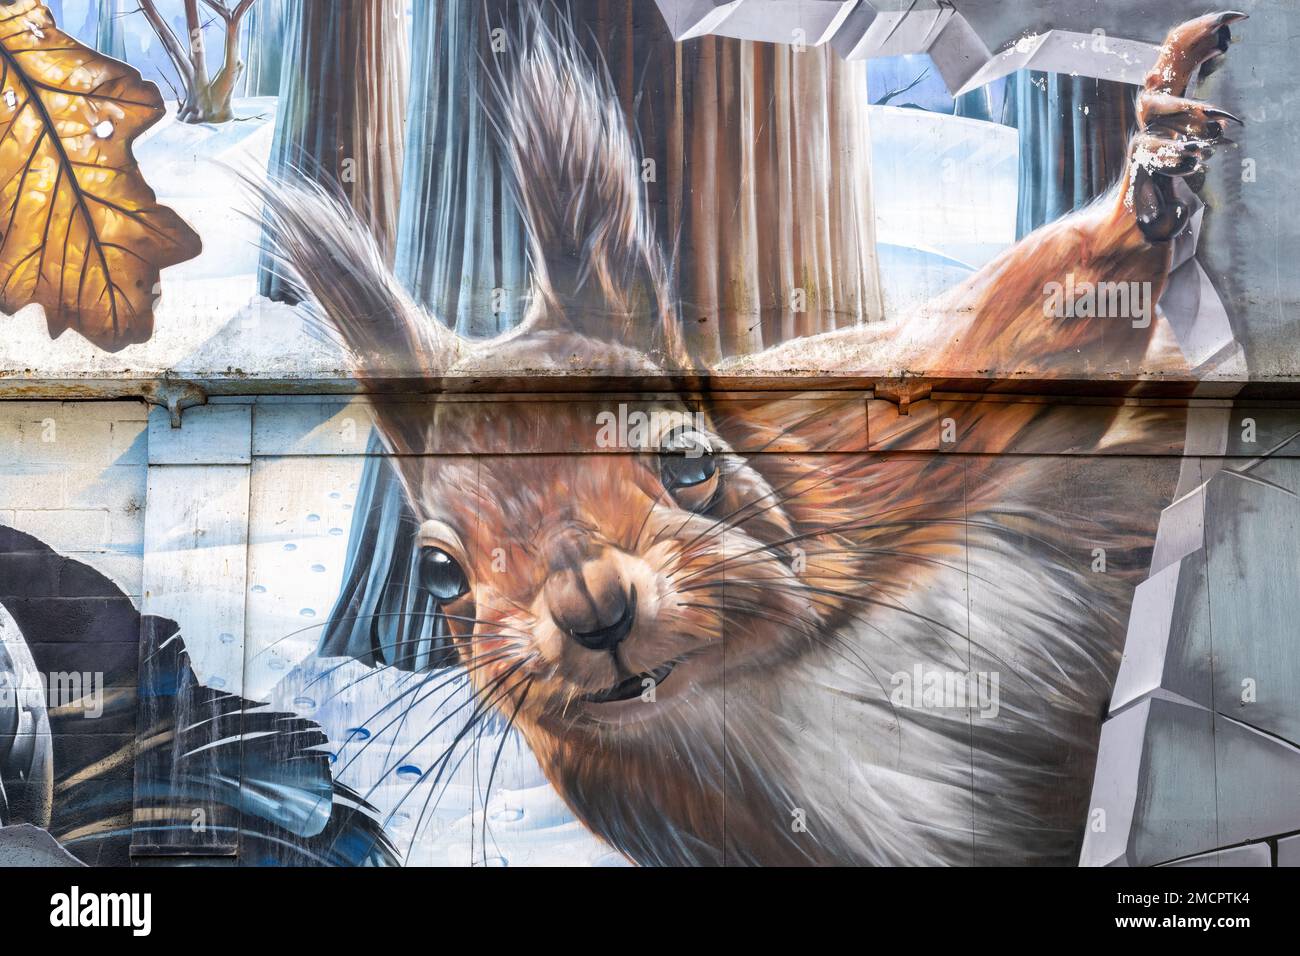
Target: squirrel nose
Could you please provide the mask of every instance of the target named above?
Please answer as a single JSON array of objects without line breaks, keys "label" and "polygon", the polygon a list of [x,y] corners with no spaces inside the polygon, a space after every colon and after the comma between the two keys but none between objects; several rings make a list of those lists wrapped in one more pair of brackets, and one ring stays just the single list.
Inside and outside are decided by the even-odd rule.
[{"label": "squirrel nose", "polygon": [[635,622],[637,602],[635,588],[626,587],[609,552],[577,566],[553,570],[545,584],[545,595],[550,612],[557,626],[580,645],[590,650],[611,651],[629,635]]}]

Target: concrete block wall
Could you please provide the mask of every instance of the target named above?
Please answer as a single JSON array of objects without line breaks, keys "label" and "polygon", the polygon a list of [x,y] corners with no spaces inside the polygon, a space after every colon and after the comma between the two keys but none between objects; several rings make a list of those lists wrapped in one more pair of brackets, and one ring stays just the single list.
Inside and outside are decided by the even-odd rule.
[{"label": "concrete block wall", "polygon": [[[238,695],[311,720],[343,754],[371,711],[402,690],[360,668],[315,659],[316,645],[344,573],[373,414],[366,402],[341,397],[231,398],[189,410],[175,429],[166,410],[132,402],[0,403],[0,431],[13,453],[0,464],[0,528],[29,535],[51,549],[43,577],[0,575],[7,672],[32,685],[31,655],[66,672],[109,675],[107,722],[67,714],[42,728],[39,713],[0,712],[12,729],[0,756],[16,804],[15,780],[54,755],[99,765],[106,775],[78,797],[110,785],[139,800],[141,780],[155,780],[148,743],[152,722],[169,719],[138,693],[150,661],[180,634],[196,684],[205,694]],[[1133,598],[1122,660],[1101,734],[1088,816],[1079,820],[1081,865],[1294,865],[1300,821],[1300,720],[1293,691],[1300,681],[1292,635],[1294,582],[1300,578],[1291,547],[1300,519],[1300,411],[1278,407],[1236,407],[1221,401],[1197,405],[1184,432],[1182,410],[1131,402],[1118,407],[1120,418],[1171,414],[1167,436],[1157,428],[1142,448],[1084,451],[1098,415],[1115,416],[1115,407],[940,398],[915,403],[907,415],[868,394],[796,396],[808,417],[828,414],[862,423],[823,451],[915,457],[974,453],[970,480],[999,482],[999,458],[980,459],[1026,409],[1052,425],[999,450],[1007,467],[1020,456],[1075,456],[1074,471],[1087,486],[1117,496],[1168,473],[1176,498],[1161,515]],[[122,818],[115,838],[96,841],[87,861],[163,864],[182,856],[214,864],[238,859],[238,839],[217,835],[143,836]],[[525,799],[526,816],[568,816],[524,751],[507,761],[506,775],[520,786],[510,800]],[[453,815],[416,854],[429,862],[463,861],[466,824]],[[959,587],[982,615],[1008,600],[977,566]],[[77,607],[78,612],[44,617],[60,623],[54,631],[24,632],[15,622],[21,610]],[[709,400],[711,416],[750,415],[761,399],[740,395]],[[227,815],[219,795],[185,793],[174,811]],[[593,862],[608,850],[579,828],[562,851]],[[75,853],[86,829],[111,825],[102,820],[56,833]],[[570,433],[548,451],[580,455],[586,439]],[[352,771],[354,785],[383,772],[367,758]],[[548,858],[522,835],[517,862]],[[21,750],[16,729],[37,742]],[[374,696],[349,696],[368,682]]]}]

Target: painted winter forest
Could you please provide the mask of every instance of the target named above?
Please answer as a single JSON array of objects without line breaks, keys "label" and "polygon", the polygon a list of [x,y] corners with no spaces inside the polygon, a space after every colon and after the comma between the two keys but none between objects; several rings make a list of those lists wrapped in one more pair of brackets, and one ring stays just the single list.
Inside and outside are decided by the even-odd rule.
[{"label": "painted winter forest", "polygon": [[[588,54],[610,65],[612,88],[640,140],[650,221],[664,247],[676,251],[675,276],[695,365],[754,351],[790,338],[876,320],[924,301],[976,270],[1018,237],[1099,195],[1124,163],[1134,87],[1092,78],[1021,69],[955,98],[924,52],[848,62],[831,49],[707,36],[680,45],[656,4],[585,0],[565,5]],[[47,9],[63,31],[88,46],[132,65],[160,90],[167,114],[141,123],[132,150],[163,211],[174,210],[203,240],[177,224],[158,261],[169,268],[134,303],[137,319],[118,330],[84,329],[94,346],[113,351],[132,345],[131,364],[208,371],[269,368],[286,347],[305,350],[292,320],[261,322],[255,294],[285,298],[271,264],[258,258],[261,235],[246,218],[240,175],[306,173],[347,195],[410,295],[465,336],[492,336],[519,323],[528,304],[528,241],[486,103],[506,32],[516,29],[525,6],[511,0],[465,2],[240,0],[228,4],[178,0],[54,0]],[[70,369],[96,365],[96,351],[65,341],[51,359]],[[34,319],[9,330],[7,352],[39,346],[39,323]],[[1060,129],[1060,121],[1083,109],[1091,118],[1085,130]],[[230,342],[257,322],[259,334]],[[9,294],[11,312],[27,302]]]}]

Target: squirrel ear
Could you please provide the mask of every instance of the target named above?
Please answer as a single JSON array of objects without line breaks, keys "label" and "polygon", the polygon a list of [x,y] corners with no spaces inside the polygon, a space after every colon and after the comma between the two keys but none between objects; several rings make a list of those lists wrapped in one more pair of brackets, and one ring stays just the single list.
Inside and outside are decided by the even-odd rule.
[{"label": "squirrel ear", "polygon": [[530,6],[513,38],[516,55],[495,60],[517,64],[511,75],[492,74],[488,111],[512,171],[515,197],[525,223],[535,287],[540,303],[532,322],[538,327],[563,328],[594,338],[629,344],[681,367],[686,357],[670,275],[647,211],[638,150],[604,63],[594,64],[581,48],[569,21],[561,15],[548,18],[539,6]]},{"label": "squirrel ear", "polygon": [[[387,268],[377,242],[351,207],[305,176],[298,183],[245,181],[261,204],[266,248],[287,280],[304,294],[316,323],[348,350],[354,375],[371,393],[383,391],[385,381],[436,381],[469,350],[469,344],[412,301]],[[427,418],[418,407],[375,402],[376,422],[388,451],[400,455],[418,453],[427,445]]]},{"label": "squirrel ear", "polygon": [[248,187],[260,203],[266,251],[287,279],[307,299],[317,321],[350,351],[356,377],[370,384],[390,378],[438,378],[461,356],[466,344],[453,332],[412,301],[393,276],[371,232],[350,206],[305,175],[294,182],[245,180]]}]

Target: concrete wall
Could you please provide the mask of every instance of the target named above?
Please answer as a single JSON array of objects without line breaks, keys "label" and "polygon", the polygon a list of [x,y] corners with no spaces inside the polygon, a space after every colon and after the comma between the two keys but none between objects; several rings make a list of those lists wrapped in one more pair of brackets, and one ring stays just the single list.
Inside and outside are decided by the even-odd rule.
[{"label": "concrete wall", "polygon": [[[454,742],[470,711],[437,725],[471,691],[441,668],[425,671],[320,646],[328,622],[349,619],[334,603],[358,554],[385,561],[384,551],[361,552],[358,510],[383,506],[365,486],[372,407],[355,399],[228,399],[188,411],[175,430],[164,411],[135,403],[18,403],[2,407],[11,455],[0,473],[7,647],[29,650],[53,725],[43,743],[52,763],[49,818],[27,821],[15,804],[5,822],[38,822],[86,862],[360,862],[338,846],[338,784],[366,796],[375,824],[356,824],[367,853],[413,863],[480,863],[485,815],[490,862],[595,862],[619,859],[561,803],[530,751],[495,723],[466,750]],[[1285,838],[1296,826],[1292,784],[1294,656],[1267,635],[1287,633],[1288,519],[1297,410],[1224,404],[1177,404],[972,401],[956,394],[913,403],[908,417],[867,393],[745,394],[697,401],[710,430],[748,437],[729,444],[736,459],[761,470],[792,459],[821,475],[829,468],[862,468],[851,511],[877,515],[894,469],[914,476],[913,509],[934,521],[959,513],[960,534],[946,544],[913,540],[900,530],[877,541],[896,556],[873,574],[907,581],[906,607],[928,609],[926,630],[946,628],[959,670],[998,675],[993,708],[971,699],[956,713],[991,745],[1005,731],[1031,755],[1042,747],[1007,715],[1024,707],[1069,712],[1069,700],[1043,700],[1043,666],[1069,667],[1076,641],[1050,613],[1063,577],[1083,605],[1070,626],[1107,637],[1096,661],[1117,676],[1108,720],[1082,736],[1093,744],[1054,755],[1076,780],[1072,828],[1055,862],[1147,864],[1204,857],[1221,847],[1251,846],[1265,865],[1289,860]],[[917,794],[935,785],[925,720],[953,706],[908,695],[914,669],[944,660],[922,640],[893,655],[881,645],[908,628],[887,611],[851,639],[881,683],[856,670],[844,675],[868,701],[861,714],[803,730],[807,747],[830,745],[860,773],[877,761],[912,776]],[[432,469],[478,461],[465,495],[483,494],[500,468],[523,482],[566,460],[572,501],[550,503],[557,512],[588,495],[582,478],[634,453],[601,446],[602,413],[657,408],[665,396],[533,397],[521,406],[498,398],[461,399],[456,415],[506,420],[525,413],[533,435],[504,457],[494,445],[425,448]],[[890,699],[898,750],[864,754],[841,735],[866,732]],[[974,806],[992,758],[977,748],[947,755]],[[785,420],[820,424],[779,437],[732,430],[778,404]],[[1007,830],[967,860],[1038,858]],[[449,786],[421,813],[432,768],[448,748],[460,758]],[[499,529],[505,551],[546,541],[520,513],[521,525]],[[274,754],[226,750],[266,719]],[[323,764],[286,774],[301,740],[317,741]],[[17,735],[8,738],[7,791],[18,793]],[[753,694],[738,677],[726,694],[739,713]],[[979,541],[982,525],[1008,521],[994,544]],[[547,428],[577,411],[588,430]],[[66,700],[70,674],[81,674],[85,692]],[[810,673],[795,684],[814,701],[818,680]],[[860,594],[860,582],[843,577],[836,588]],[[430,414],[447,403],[404,403]],[[179,748],[165,741],[212,732]],[[950,469],[962,477],[954,506]],[[814,572],[824,548],[809,547]]]}]

